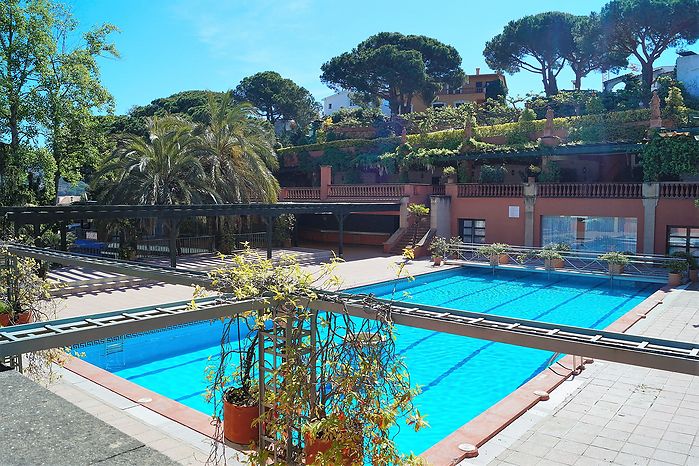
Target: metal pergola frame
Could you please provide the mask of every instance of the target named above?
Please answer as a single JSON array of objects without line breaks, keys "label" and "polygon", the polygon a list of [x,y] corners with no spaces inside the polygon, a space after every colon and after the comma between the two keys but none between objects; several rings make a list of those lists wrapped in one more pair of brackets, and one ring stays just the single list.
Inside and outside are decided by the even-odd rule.
[{"label": "metal pergola frame", "polygon": [[[191,205],[102,205],[90,204],[65,206],[13,207],[0,207],[0,213],[7,221],[12,222],[16,234],[23,225],[34,225],[36,235],[40,235],[40,225],[60,223],[62,245],[65,245],[67,223],[71,221],[105,219],[155,218],[169,221],[175,224],[186,218],[199,217],[218,217],[248,215],[260,215],[266,223],[267,257],[272,258],[273,220],[281,214],[331,214],[337,217],[339,228],[338,256],[342,257],[344,253],[344,221],[351,213],[380,212],[400,212],[400,202],[352,203],[346,202],[324,203],[300,203],[282,202],[274,204],[213,204]],[[176,228],[170,228],[169,245],[171,267],[176,267],[176,243],[177,237]]]},{"label": "metal pergola frame", "polygon": [[[548,323],[425,305],[379,300],[391,304],[393,322],[401,325],[567,354],[581,355],[620,363],[695,375],[699,375],[699,344],[614,332]],[[201,300],[197,310],[182,303],[123,311],[10,327],[0,330],[0,357],[13,356],[23,353],[171,326],[177,324],[231,316],[268,305],[261,298],[243,301],[232,301],[211,299]],[[24,246],[5,245],[14,254],[73,264],[147,278],[155,278],[166,283],[211,285],[206,274],[148,266],[109,259],[88,260],[79,255]],[[315,310],[348,314],[355,317],[375,319],[371,308],[362,296],[319,291],[319,299],[310,303],[310,308]]]}]

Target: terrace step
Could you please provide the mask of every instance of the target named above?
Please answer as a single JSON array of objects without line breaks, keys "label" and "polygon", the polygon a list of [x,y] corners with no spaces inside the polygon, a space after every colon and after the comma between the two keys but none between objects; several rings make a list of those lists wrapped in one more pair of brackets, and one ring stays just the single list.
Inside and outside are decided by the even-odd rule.
[{"label": "terrace step", "polygon": [[406,231],[394,245],[390,252],[393,253],[398,254],[402,253],[404,249],[412,244],[414,235],[416,237],[418,242],[426,234],[427,234],[430,228],[428,224],[421,224],[417,230],[417,235],[415,235],[414,227],[407,228]]}]

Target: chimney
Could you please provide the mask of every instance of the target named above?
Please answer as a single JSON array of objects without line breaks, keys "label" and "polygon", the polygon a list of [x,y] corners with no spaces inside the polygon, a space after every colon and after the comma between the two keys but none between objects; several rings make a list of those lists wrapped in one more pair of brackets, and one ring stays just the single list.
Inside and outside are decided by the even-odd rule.
[{"label": "chimney", "polygon": [[475,73],[477,75],[481,74],[480,73],[480,69],[481,68],[477,67]]}]

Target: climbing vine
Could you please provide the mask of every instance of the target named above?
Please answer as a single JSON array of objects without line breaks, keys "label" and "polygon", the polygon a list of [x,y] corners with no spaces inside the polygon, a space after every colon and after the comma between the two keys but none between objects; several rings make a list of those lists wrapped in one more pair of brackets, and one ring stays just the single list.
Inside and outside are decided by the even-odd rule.
[{"label": "climbing vine", "polygon": [[670,135],[656,135],[644,148],[642,154],[642,164],[645,181],[658,181],[664,179],[674,179],[683,174],[691,175],[699,173],[699,142],[691,135],[680,133],[674,133]]}]

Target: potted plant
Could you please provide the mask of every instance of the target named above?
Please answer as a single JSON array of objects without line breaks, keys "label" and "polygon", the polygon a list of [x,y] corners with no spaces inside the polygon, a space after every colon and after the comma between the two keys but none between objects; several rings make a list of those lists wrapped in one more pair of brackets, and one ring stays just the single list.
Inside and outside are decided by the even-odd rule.
[{"label": "potted plant", "polygon": [[528,179],[527,182],[531,184],[532,183],[536,182],[537,178],[538,178],[542,171],[540,167],[533,164],[532,164],[528,167],[527,172]]},{"label": "potted plant", "polygon": [[686,260],[675,259],[670,261],[667,265],[669,271],[668,276],[668,285],[672,287],[678,286],[682,283],[683,273],[688,269],[688,264]]},{"label": "potted plant", "polygon": [[629,260],[628,256],[620,252],[612,251],[598,256],[599,259],[608,262],[609,272],[612,275],[618,275],[623,274],[624,266],[628,264]]},{"label": "potted plant", "polygon": [[[345,310],[344,295],[321,296],[339,283],[333,273],[335,262],[323,266],[320,275],[303,270],[294,256],[285,257],[278,265],[248,249],[244,254],[235,256],[222,267],[210,273],[214,289],[224,296],[259,300],[258,310],[242,318],[253,320],[250,329],[259,328],[257,344],[242,347],[258,349],[259,354],[269,355],[257,376],[262,405],[256,423],[265,434],[256,450],[249,453],[248,464],[266,464],[274,458],[276,464],[297,463],[334,464],[405,464],[405,456],[398,452],[392,434],[399,419],[405,419],[416,430],[426,425],[424,418],[411,404],[419,391],[411,385],[404,360],[395,350],[391,305],[370,295],[362,297],[362,304],[372,320],[351,318]],[[229,381],[230,362],[223,361],[208,378],[214,409],[217,442],[212,442],[211,462],[222,457],[221,442],[224,433],[221,428],[222,394]],[[330,312],[316,310],[311,304],[321,298],[337,303]],[[235,337],[224,336],[222,354],[227,354]],[[399,266],[399,277],[405,263]]]},{"label": "potted plant", "polygon": [[439,267],[446,256],[448,252],[449,246],[448,242],[445,238],[439,237],[435,237],[432,241],[429,247],[429,251],[431,252],[434,265]]},{"label": "potted plant", "polygon": [[555,269],[562,268],[564,263],[562,255],[557,251],[553,249],[549,249],[543,248],[538,254],[539,257],[544,260],[546,270],[551,270]]},{"label": "potted plant", "polygon": [[570,251],[570,246],[565,243],[551,243],[543,248],[539,253],[538,256],[545,261],[545,267],[548,269],[556,269],[563,268],[564,264],[563,252]]},{"label": "potted plant", "polygon": [[[246,336],[238,334],[237,351],[226,350],[226,345],[222,345],[219,363],[223,362],[224,366],[230,363],[230,356],[238,356],[237,361],[241,364],[230,379],[221,378],[230,384],[223,390],[223,437],[228,441],[242,445],[248,445],[259,442],[259,429],[256,423],[259,413],[259,395],[256,382],[253,378],[253,369],[257,361],[257,331],[253,330]],[[230,334],[230,328],[225,328],[239,321],[232,319],[227,321],[224,327],[224,334]],[[206,395],[209,402],[212,395],[209,390]],[[226,370],[219,365],[218,370]]]},{"label": "potted plant", "polygon": [[688,271],[688,277],[690,281],[695,282],[699,281],[698,273],[699,271],[699,265],[696,257],[694,257],[691,253],[683,252],[675,252],[673,256],[682,258],[687,261]]},{"label": "potted plant", "polygon": [[451,166],[446,166],[443,171],[443,175],[447,178],[447,183],[455,183],[456,181],[457,171],[455,167]]},{"label": "potted plant", "polygon": [[274,230],[277,242],[285,248],[288,248],[292,246],[292,235],[296,222],[295,214],[281,214],[276,220]]},{"label": "potted plant", "polygon": [[509,257],[507,251],[510,246],[504,243],[495,243],[486,245],[479,248],[479,253],[484,257],[489,258],[491,266],[494,266],[507,264],[509,261]]},{"label": "potted plant", "polygon": [[0,326],[20,325],[34,321],[43,320],[51,311],[51,286],[49,282],[41,278],[38,273],[40,266],[35,259],[23,257],[16,257],[5,250],[0,252],[0,256],[4,257],[6,262],[0,271],[0,277],[6,289],[6,293],[0,301]]}]

